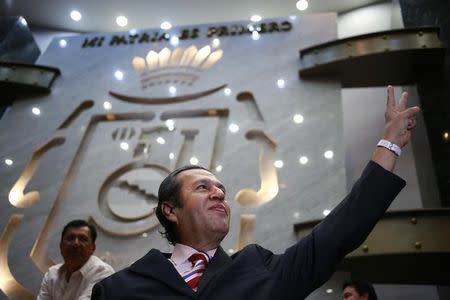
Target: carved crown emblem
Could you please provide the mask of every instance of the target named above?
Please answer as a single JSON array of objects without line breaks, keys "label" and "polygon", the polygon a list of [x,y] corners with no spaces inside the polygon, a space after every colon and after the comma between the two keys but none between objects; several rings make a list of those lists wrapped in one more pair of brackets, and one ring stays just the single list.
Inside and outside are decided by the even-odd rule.
[{"label": "carved crown emblem", "polygon": [[169,48],[164,48],[158,53],[152,50],[148,52],[145,58],[137,56],[134,57],[132,61],[133,68],[139,73],[141,84],[143,88],[164,84],[184,84],[191,85],[199,78],[201,73],[209,68],[222,58],[224,52],[220,49],[212,52],[209,45],[205,46],[198,50],[196,46],[193,45],[185,49],[177,46],[172,52]]}]

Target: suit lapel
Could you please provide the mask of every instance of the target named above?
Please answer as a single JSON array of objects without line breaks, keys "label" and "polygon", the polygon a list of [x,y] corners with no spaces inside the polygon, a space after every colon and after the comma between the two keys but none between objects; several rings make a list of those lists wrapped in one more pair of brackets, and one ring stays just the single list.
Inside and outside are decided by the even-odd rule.
[{"label": "suit lapel", "polygon": [[152,249],[143,257],[130,266],[130,271],[134,272],[147,277],[150,277],[167,285],[181,293],[182,293],[193,298],[195,297],[193,290],[188,286],[168,259],[170,256],[170,254],[163,254],[158,250]]},{"label": "suit lapel", "polygon": [[221,247],[219,247],[210,262],[207,268],[203,274],[200,280],[198,287],[198,293],[201,293],[202,291],[214,277],[223,271],[232,264],[232,260]]}]

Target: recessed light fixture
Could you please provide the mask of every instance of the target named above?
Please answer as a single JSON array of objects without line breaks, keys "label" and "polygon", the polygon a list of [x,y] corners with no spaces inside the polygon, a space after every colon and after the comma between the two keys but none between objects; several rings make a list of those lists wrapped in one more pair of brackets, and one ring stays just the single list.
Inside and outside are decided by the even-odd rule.
[{"label": "recessed light fixture", "polygon": [[250,19],[252,22],[258,22],[262,20],[262,17],[259,15],[252,15]]},{"label": "recessed light fixture", "polygon": [[285,80],[283,79],[278,79],[277,82],[277,86],[280,88],[284,88],[285,86]]},{"label": "recessed light fixture", "polygon": [[157,137],[157,138],[156,140],[158,144],[162,144],[162,145],[166,143],[165,139],[162,137]]},{"label": "recessed light fixture", "polygon": [[137,30],[134,28],[133,28],[129,30],[130,35],[136,35],[137,34]]},{"label": "recessed light fixture", "polygon": [[191,157],[190,159],[190,163],[193,165],[197,165],[199,162],[198,158],[194,157]]},{"label": "recessed light fixture", "polygon": [[40,115],[41,113],[40,109],[37,107],[33,107],[32,109],[32,113],[35,115]]},{"label": "recessed light fixture", "polygon": [[9,166],[13,165],[13,160],[8,158],[4,160],[4,163]]},{"label": "recessed light fixture", "polygon": [[324,157],[327,159],[332,159],[334,155],[333,151],[329,150],[328,150],[324,152]]},{"label": "recessed light fixture", "polygon": [[165,21],[161,23],[160,26],[161,29],[166,30],[171,29],[172,27],[171,23],[167,21]]},{"label": "recessed light fixture", "polygon": [[223,170],[223,166],[221,165],[217,165],[215,169],[217,172],[221,172]]},{"label": "recessed light fixture", "polygon": [[259,40],[260,38],[260,34],[256,31],[252,31],[252,39],[255,40]]},{"label": "recessed light fixture", "polygon": [[129,148],[129,144],[126,142],[121,142],[120,144],[120,148],[125,151],[127,151]]},{"label": "recessed light fixture", "polygon": [[118,70],[116,72],[115,70],[114,77],[118,80],[122,80],[124,77],[124,73],[122,71]]},{"label": "recessed light fixture", "polygon": [[308,158],[305,156],[301,156],[299,159],[299,163],[303,165],[306,165],[304,164],[308,163]]},{"label": "recessed light fixture", "polygon": [[175,127],[175,123],[174,120],[170,119],[167,119],[165,123],[167,127],[170,130],[168,131],[173,131]]},{"label": "recessed light fixture", "polygon": [[171,95],[175,95],[177,91],[176,87],[174,86],[170,86],[169,88],[169,92]]},{"label": "recessed light fixture", "polygon": [[103,104],[104,109],[107,110],[111,110],[112,106],[110,102],[109,101],[105,101]]},{"label": "recessed light fixture", "polygon": [[124,16],[121,15],[116,18],[116,22],[118,26],[123,27],[125,27],[128,23],[128,19]]},{"label": "recessed light fixture", "polygon": [[323,215],[326,216],[331,212],[329,209],[325,209],[323,212]]},{"label": "recessed light fixture", "polygon": [[169,159],[172,160],[173,160],[175,156],[173,152],[172,152],[170,153],[169,154]]},{"label": "recessed light fixture", "polygon": [[59,39],[59,45],[61,48],[65,48],[67,45],[67,41],[65,39],[61,39],[60,41]]},{"label": "recessed light fixture", "polygon": [[281,168],[285,165],[284,164],[282,160],[277,160],[274,162],[274,166],[277,168]]},{"label": "recessed light fixture", "polygon": [[298,0],[296,4],[296,8],[301,11],[306,10],[308,7],[308,1],[306,0]]},{"label": "recessed light fixture", "polygon": [[177,46],[179,44],[179,40],[178,36],[174,36],[176,35],[170,37],[170,44],[173,46]]},{"label": "recessed light fixture", "polygon": [[294,212],[293,217],[295,218],[299,218],[300,217],[300,213],[298,212]]},{"label": "recessed light fixture", "polygon": [[231,95],[232,92],[230,88],[225,88],[224,90],[224,94],[227,96]]},{"label": "recessed light fixture", "polygon": [[81,20],[82,16],[80,12],[76,10],[72,10],[70,14],[71,19],[77,22]]},{"label": "recessed light fixture", "polygon": [[329,294],[333,293],[333,289],[329,288],[327,290],[326,288],[326,293]]},{"label": "recessed light fixture", "polygon": [[237,124],[233,123],[231,123],[228,128],[229,128],[229,131],[233,133],[235,133],[239,131],[239,126]]},{"label": "recessed light fixture", "polygon": [[27,24],[27,20],[26,22],[25,18],[21,17],[20,20],[21,24],[24,26],[28,25]]},{"label": "recessed light fixture", "polygon": [[443,139],[445,140],[449,140],[449,131],[448,133],[447,131],[443,133]]},{"label": "recessed light fixture", "polygon": [[293,117],[293,119],[294,123],[298,124],[303,123],[304,119],[304,117],[300,114],[295,114]]},{"label": "recessed light fixture", "polygon": [[218,38],[214,38],[212,42],[212,46],[215,48],[219,47],[220,45],[220,39]]}]

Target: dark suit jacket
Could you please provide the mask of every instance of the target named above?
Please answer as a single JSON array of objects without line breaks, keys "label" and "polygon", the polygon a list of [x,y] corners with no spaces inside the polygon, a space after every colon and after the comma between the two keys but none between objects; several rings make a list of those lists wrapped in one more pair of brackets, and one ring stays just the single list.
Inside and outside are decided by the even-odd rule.
[{"label": "dark suit jacket", "polygon": [[259,299],[302,299],[325,282],[333,273],[336,265],[343,257],[361,244],[370,232],[376,223],[405,184],[403,180],[370,161],[360,178],[355,184],[350,193],[312,232],[282,254],[276,255],[258,245],[250,245],[230,257],[219,247],[202,277],[197,292],[193,292],[186,284],[168,259],[171,254],[164,254],[154,248],[142,258],[129,267],[107,278],[95,285],[92,295],[93,300],[136,299],[188,299],[227,300],[231,299],[242,300]]}]

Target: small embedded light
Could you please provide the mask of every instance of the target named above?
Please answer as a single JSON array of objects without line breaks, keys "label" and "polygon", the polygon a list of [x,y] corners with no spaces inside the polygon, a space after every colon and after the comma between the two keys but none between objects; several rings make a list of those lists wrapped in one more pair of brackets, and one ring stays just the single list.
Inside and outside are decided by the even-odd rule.
[{"label": "small embedded light", "polygon": [[252,22],[258,22],[262,20],[262,17],[259,15],[252,15],[250,19]]},{"label": "small embedded light", "polygon": [[293,117],[293,119],[294,123],[298,124],[303,123],[304,119],[304,117],[300,114],[295,114]]},{"label": "small embedded light", "polygon": [[230,88],[225,88],[224,90],[224,94],[227,96],[231,95],[232,92]]},{"label": "small embedded light", "polygon": [[144,238],[148,237],[148,234],[144,232],[143,234],[142,232],[142,237]]},{"label": "small embedded light", "polygon": [[292,20],[296,20],[297,16],[293,15],[292,15],[288,17]]},{"label": "small embedded light", "polygon": [[212,46],[215,48],[219,47],[220,45],[220,39],[218,38],[214,38],[212,42]]},{"label": "small embedded light", "polygon": [[6,159],[5,158],[4,163],[9,166],[13,165],[13,160],[11,159]]},{"label": "small embedded light", "polygon": [[281,79],[278,79],[277,82],[277,86],[280,88],[284,88],[285,86],[285,80]]},{"label": "small embedded light", "polygon": [[233,123],[231,123],[228,128],[230,132],[235,133],[239,131],[239,126],[237,124]]},{"label": "small embedded light", "polygon": [[121,142],[120,144],[120,148],[123,150],[127,151],[129,148],[129,144],[126,142]]},{"label": "small embedded light", "polygon": [[298,212],[294,212],[293,217],[295,218],[299,218],[300,217],[300,213]]},{"label": "small embedded light", "polygon": [[162,145],[166,143],[165,139],[162,137],[157,137],[156,141],[158,141],[156,142]]},{"label": "small embedded light", "polygon": [[107,110],[111,110],[112,108],[112,106],[110,102],[109,101],[105,101],[103,104],[104,109]]},{"label": "small embedded light", "polygon": [[252,34],[252,39],[254,40],[258,40],[260,39],[260,35],[257,31],[253,31]]},{"label": "small embedded light", "polygon": [[169,159],[172,160],[173,160],[175,156],[173,152],[172,152],[170,153],[169,154]]},{"label": "small embedded light", "polygon": [[169,87],[169,92],[171,95],[175,95],[177,91],[176,87],[172,86]]},{"label": "small embedded light", "polygon": [[284,164],[282,160],[277,160],[274,162],[274,166],[277,168],[281,168],[285,165]]},{"label": "small embedded light", "polygon": [[195,165],[197,165],[199,162],[198,158],[194,157],[191,157],[190,160],[190,164]]},{"label": "small embedded light", "polygon": [[134,28],[133,28],[129,30],[130,35],[136,35],[137,34],[137,30]]},{"label": "small embedded light", "polygon": [[228,253],[231,254],[232,254],[236,251],[233,249],[228,249]]},{"label": "small embedded light", "polygon": [[333,289],[329,288],[330,289],[326,289],[326,293],[329,294],[333,293]]},{"label": "small embedded light", "polygon": [[324,157],[327,159],[332,159],[334,155],[333,151],[329,150],[328,150],[324,152]]},{"label": "small embedded light", "polygon": [[116,19],[116,21],[117,25],[121,27],[125,27],[128,23],[128,19],[124,16],[118,16]]},{"label": "small embedded light", "polygon": [[218,167],[217,165],[215,169],[217,172],[221,172],[223,170],[223,166],[221,165],[218,165]]},{"label": "small embedded light", "polygon": [[308,158],[305,156],[301,156],[299,159],[299,163],[303,165],[306,165],[304,164],[308,163]]},{"label": "small embedded light", "polygon": [[326,216],[331,212],[329,209],[325,209],[323,212],[323,215]]},{"label": "small embedded light", "polygon": [[308,7],[308,1],[306,0],[298,0],[296,4],[296,8],[301,11],[306,10]]},{"label": "small embedded light", "polygon": [[81,20],[82,16],[80,12],[76,10],[72,10],[70,14],[71,19],[78,22],[79,21]]},{"label": "small embedded light", "polygon": [[37,107],[33,107],[32,109],[32,113],[35,115],[40,115],[41,113],[40,109]]},{"label": "small embedded light", "polygon": [[170,44],[173,46],[177,46],[179,43],[179,38],[177,36],[174,36],[170,37]]},{"label": "small embedded light", "polygon": [[255,29],[254,26],[250,24],[249,26],[248,24],[248,30],[252,32],[256,30]]},{"label": "small embedded light", "polygon": [[449,140],[449,132],[444,132],[443,137],[444,140]]},{"label": "small embedded light", "polygon": [[67,45],[67,41],[65,39],[61,39],[59,42],[59,46],[62,48],[65,48]]},{"label": "small embedded light", "polygon": [[23,26],[27,26],[27,20],[26,22],[25,18],[21,17],[20,20],[20,21]]},{"label": "small embedded light", "polygon": [[165,21],[160,24],[160,28],[164,30],[167,30],[172,28],[172,26],[170,22]]},{"label": "small embedded light", "polygon": [[170,119],[167,119],[165,123],[169,131],[173,131],[175,128],[175,124],[174,120]]},{"label": "small embedded light", "polygon": [[118,80],[122,80],[124,77],[124,73],[122,71],[118,70],[116,72],[115,70],[114,77]]}]

